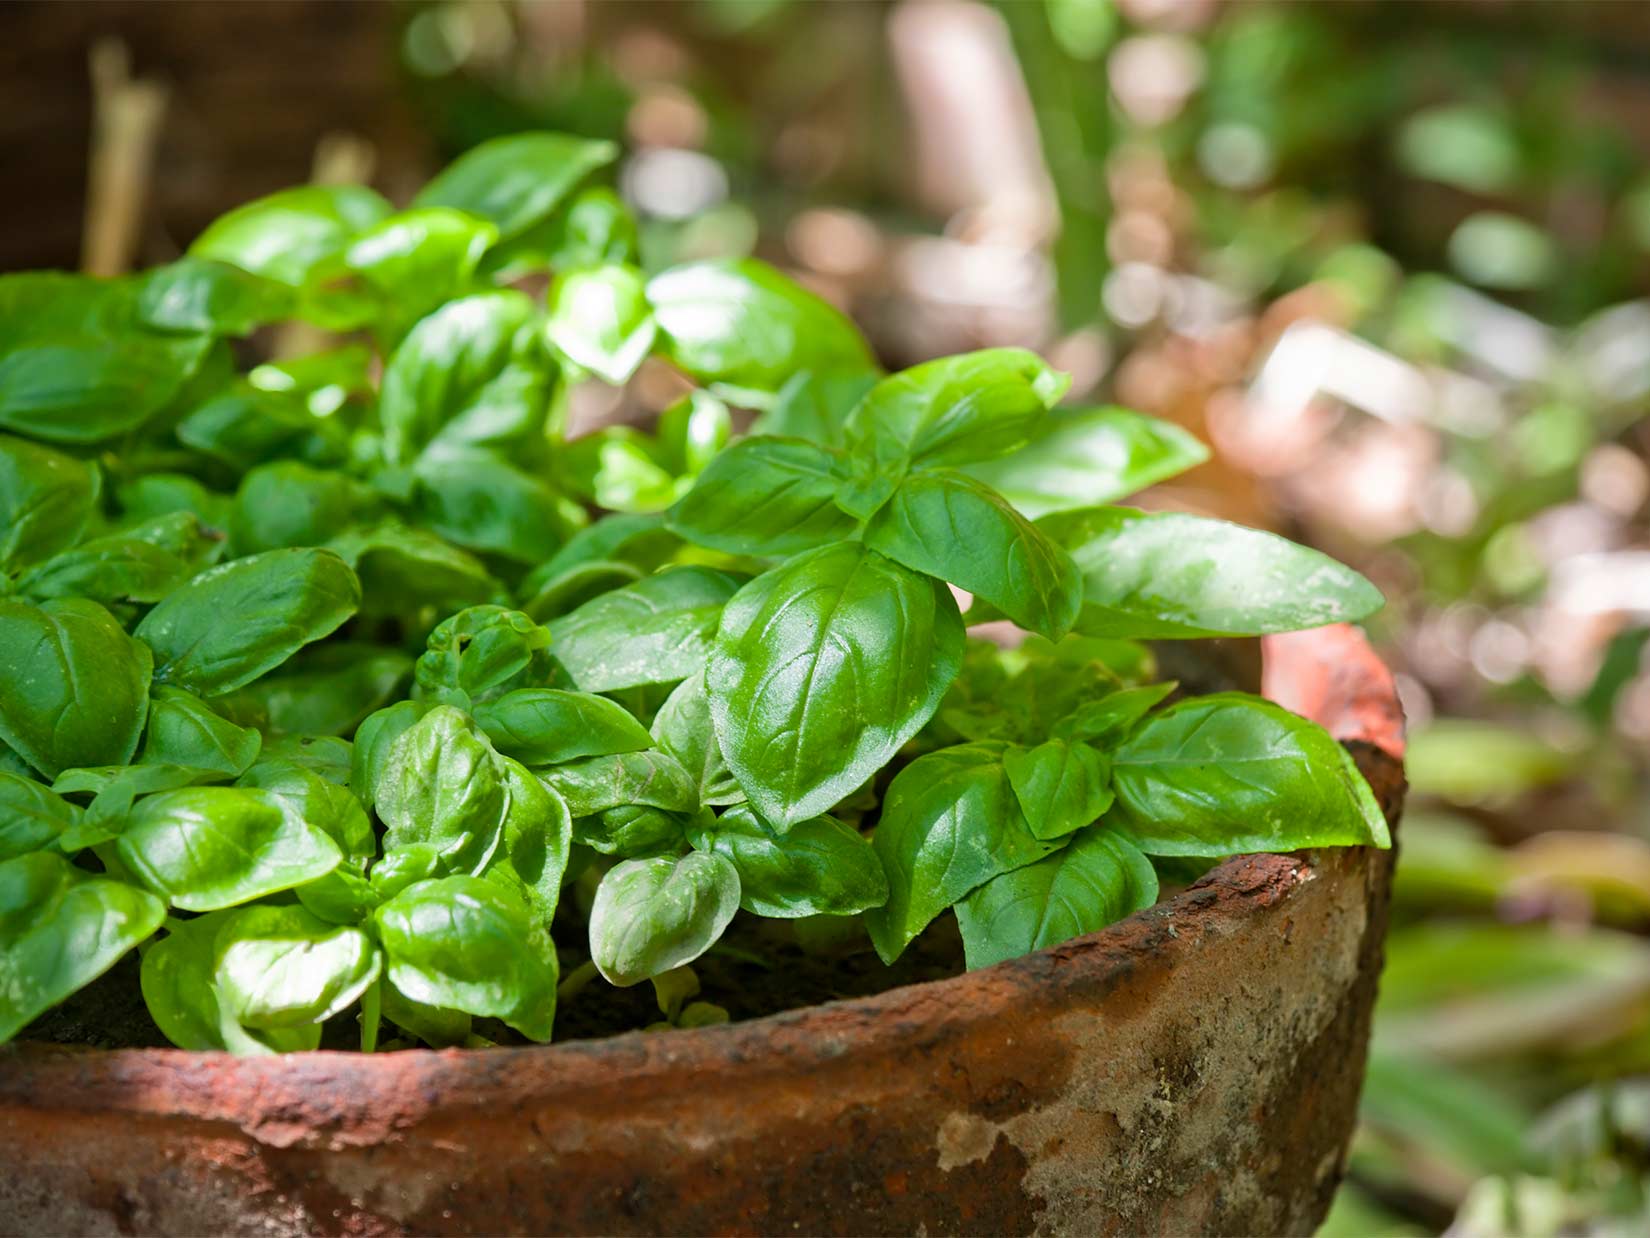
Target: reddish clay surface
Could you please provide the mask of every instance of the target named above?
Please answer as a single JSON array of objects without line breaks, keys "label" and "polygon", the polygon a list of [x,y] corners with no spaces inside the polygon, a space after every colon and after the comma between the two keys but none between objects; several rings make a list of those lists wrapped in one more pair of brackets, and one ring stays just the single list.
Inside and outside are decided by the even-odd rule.
[{"label": "reddish clay surface", "polygon": [[[22,1046],[0,1055],[0,1232],[229,1234],[568,1233],[1309,1234],[1335,1189],[1356,1109],[1386,917],[1391,853],[1343,849],[1234,859],[1176,898],[1085,939],[965,976],[731,1026],[516,1050],[296,1055],[262,1060],[170,1051],[77,1052]],[[1323,722],[1351,748],[1394,822],[1403,796],[1401,719],[1389,676],[1358,634],[1342,627],[1267,641],[1267,691]]]}]

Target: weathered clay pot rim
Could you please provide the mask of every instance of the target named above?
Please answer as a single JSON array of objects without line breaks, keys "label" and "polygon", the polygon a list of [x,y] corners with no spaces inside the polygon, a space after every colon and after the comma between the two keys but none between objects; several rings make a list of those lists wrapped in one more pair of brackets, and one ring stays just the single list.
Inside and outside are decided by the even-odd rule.
[{"label": "weathered clay pot rim", "polygon": [[[977,971],[723,1025],[653,1034],[639,1032],[498,1050],[412,1049],[371,1054],[322,1050],[256,1058],[170,1048],[92,1050],[24,1043],[0,1050],[0,1100],[72,1110],[155,1112],[149,1088],[125,1092],[110,1081],[159,1074],[200,1078],[201,1088],[169,1088],[163,1111],[209,1118],[229,1116],[222,1098],[206,1083],[232,1075],[239,1086],[273,1083],[272,1110],[295,1084],[311,1097],[303,1116],[292,1114],[295,1138],[325,1110],[338,1121],[337,1134],[407,1125],[436,1101],[450,1109],[453,1087],[470,1090],[478,1107],[509,1091],[511,1069],[529,1057],[536,1083],[571,1100],[608,1091],[620,1074],[630,1086],[733,1064],[747,1081],[767,1075],[789,1076],[865,1050],[873,1041],[886,1053],[896,1037],[927,1041],[938,1027],[990,1022],[1009,995],[1048,985],[1072,962],[1110,957],[1104,966],[1123,979],[1143,953],[1157,950],[1182,935],[1176,924],[1191,918],[1218,932],[1241,932],[1244,918],[1283,900],[1294,886],[1315,879],[1315,852],[1234,856],[1183,892],[1098,932]],[[1356,628],[1339,625],[1264,639],[1266,696],[1322,724],[1353,751],[1384,801],[1383,783],[1402,786],[1403,722],[1390,674]],[[279,1113],[245,1114],[246,1094],[238,1090],[237,1122],[250,1118],[278,1143]],[[408,1089],[408,1066],[416,1066],[418,1089]],[[52,1076],[53,1096],[39,1095],[46,1075]],[[7,1059],[29,1067],[20,1073],[3,1069]]]}]

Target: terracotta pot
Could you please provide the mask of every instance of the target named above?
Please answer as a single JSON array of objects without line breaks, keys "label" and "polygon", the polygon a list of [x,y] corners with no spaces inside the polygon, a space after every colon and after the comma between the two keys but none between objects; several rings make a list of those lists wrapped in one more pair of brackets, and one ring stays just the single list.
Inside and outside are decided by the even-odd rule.
[{"label": "terracotta pot", "polygon": [[[12,1233],[341,1234],[402,1233],[1310,1233],[1329,1205],[1353,1124],[1381,955],[1392,854],[1344,849],[1234,859],[1182,894],[1095,935],[976,973],[740,1024],[527,1049],[353,1055],[323,1052],[257,1060],[165,1050],[76,1052],[23,1045],[0,1056],[0,1231]],[[1357,632],[1340,627],[1268,641],[1267,694],[1322,721],[1351,748],[1394,821],[1403,795],[1401,719],[1389,676]]]}]

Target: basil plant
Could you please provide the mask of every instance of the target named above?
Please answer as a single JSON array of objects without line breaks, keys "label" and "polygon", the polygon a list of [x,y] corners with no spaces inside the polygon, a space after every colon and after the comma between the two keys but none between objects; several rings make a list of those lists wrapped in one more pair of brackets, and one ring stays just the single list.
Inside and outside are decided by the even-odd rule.
[{"label": "basil plant", "polygon": [[[558,994],[652,980],[673,1023],[718,1019],[687,971],[742,916],[819,926],[892,962],[939,916],[954,914],[969,966],[989,965],[1099,928],[1154,901],[1161,867],[1256,850],[1389,843],[1381,812],[1344,751],[1319,727],[1252,695],[1184,696],[1155,676],[1150,642],[1283,631],[1367,616],[1381,601],[1367,581],[1321,555],[1260,531],[1111,504],[1204,457],[1182,431],[1122,409],[1060,407],[1066,379],[1028,351],[991,349],[884,374],[848,318],[754,259],[644,269],[630,212],[603,181],[611,144],[530,133],[484,144],[439,175],[403,210],[361,186],[303,186],[248,204],[212,224],[176,263],[116,281],[37,272],[0,278],[0,1042],[122,960],[161,1034],[184,1049],[269,1053],[336,1043],[440,1045],[552,1037]],[[570,440],[565,409],[575,383],[625,383],[643,362],[675,369],[689,393],[644,430],[619,425]],[[246,367],[292,322],[331,346]],[[967,634],[988,620],[1025,638],[996,644]]]}]

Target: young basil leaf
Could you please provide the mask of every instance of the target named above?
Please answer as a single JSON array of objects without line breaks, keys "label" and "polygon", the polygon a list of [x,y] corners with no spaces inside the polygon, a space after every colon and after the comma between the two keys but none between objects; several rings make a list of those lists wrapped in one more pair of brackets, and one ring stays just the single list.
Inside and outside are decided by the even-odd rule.
[{"label": "young basil leaf", "polygon": [[521,612],[491,605],[466,608],[440,623],[427,639],[425,650],[413,668],[418,694],[423,698],[467,707],[472,703],[493,700],[519,688],[536,687],[549,681],[555,674],[555,663],[548,651],[552,633]]},{"label": "young basil leaf", "polygon": [[342,559],[329,551],[316,549],[281,549],[243,558],[203,571],[156,606],[137,627],[136,635],[153,649],[159,661],[154,678],[207,696],[233,691],[284,662],[301,647],[328,634],[356,612],[362,597],[359,580]]},{"label": "young basil leaf", "polygon": [[1058,840],[1098,820],[1113,802],[1109,762],[1098,750],[1084,743],[1052,738],[1032,748],[1010,746],[1002,755],[1003,764],[1030,831],[1040,839]]},{"label": "young basil leaf", "polygon": [[285,457],[299,457],[311,462],[331,465],[343,463],[348,450],[340,424],[315,417],[295,395],[260,391],[237,379],[192,409],[173,430],[179,441],[233,471],[242,473],[264,462]]},{"label": "young basil leaf", "polygon": [[503,780],[508,795],[504,845],[491,868],[483,875],[491,877],[500,867],[507,867],[522,887],[522,891],[539,924],[549,929],[558,903],[572,843],[572,820],[566,802],[546,787],[517,760],[501,758]]},{"label": "young basil leaf", "polygon": [[555,211],[514,238],[495,246],[482,261],[482,275],[497,282],[508,282],[523,275],[550,272],[597,264],[635,261],[639,253],[638,231],[634,215],[611,188],[599,185],[585,188]]},{"label": "young basil leaf", "polygon": [[655,429],[657,448],[667,468],[681,480],[692,478],[703,472],[729,443],[733,433],[732,416],[727,404],[705,391],[695,389],[665,408],[658,417]]},{"label": "young basil leaf", "polygon": [[849,451],[886,469],[909,461],[928,466],[963,464],[1002,456],[1028,442],[1071,381],[1029,351],[1000,347],[929,361],[879,381],[853,410],[845,426]]},{"label": "young basil leaf", "polygon": [[389,851],[372,866],[369,878],[370,887],[380,903],[387,901],[414,884],[442,876],[443,859],[434,845],[409,843]]},{"label": "young basil leaf", "polygon": [[1176,513],[1146,513],[1120,506],[1054,514],[1039,521],[1039,527],[1070,552],[1084,578],[1084,604],[1076,629],[1091,636],[1161,639],[1254,635],[1303,629],[1365,618],[1380,608],[1384,598],[1364,577],[1323,554],[1271,534],[1220,521]]},{"label": "young basil leaf", "polygon": [[243,476],[229,519],[229,530],[237,554],[246,555],[288,547],[319,546],[352,523],[372,501],[361,485],[343,473],[313,468],[298,461],[283,460],[257,466]]},{"label": "young basil leaf", "polygon": [[426,207],[397,212],[358,235],[344,255],[345,266],[362,277],[386,306],[390,339],[398,337],[429,310],[468,288],[483,254],[497,239],[497,231],[490,223],[462,211],[441,207]]},{"label": "young basil leaf", "polygon": [[73,768],[62,771],[52,785],[52,790],[61,795],[92,794],[92,800],[80,825],[66,832],[59,840],[59,847],[66,853],[100,844],[117,836],[124,827],[126,815],[139,796],[188,787],[227,781],[233,776],[221,770],[165,764]]},{"label": "young basil leaf", "polygon": [[661,511],[674,502],[686,486],[669,469],[656,442],[647,435],[628,425],[606,425],[567,444],[556,461],[559,481],[571,492],[599,507],[622,513],[649,513]]},{"label": "young basil leaf", "polygon": [[997,491],[1025,516],[1035,519],[1050,513],[1114,502],[1207,461],[1209,450],[1190,433],[1171,423],[1115,407],[1091,409],[1053,409],[1032,441],[1008,455],[968,465],[962,470]]},{"label": "young basil leaf", "polygon": [[795,918],[812,915],[851,915],[880,906],[888,899],[889,885],[878,855],[858,831],[826,815],[796,823],[783,835],[774,834],[747,806],[737,806],[715,818],[690,827],[688,836],[696,850],[715,853],[729,860],[740,877],[740,907],[755,914],[774,918]]},{"label": "young basil leaf", "polygon": [[0,573],[44,560],[76,543],[94,510],[99,490],[99,476],[92,467],[72,457],[26,440],[0,434]]},{"label": "young basil leaf", "polygon": [[538,622],[554,621],[599,596],[643,579],[645,572],[629,563],[596,561],[577,565],[547,582],[534,593],[526,594],[523,610]]},{"label": "young basil leaf", "polygon": [[553,624],[555,654],[582,691],[604,692],[646,684],[672,683],[701,670],[725,605],[740,587],[737,578],[705,566],[674,567],[593,599]]},{"label": "young basil leaf", "polygon": [[1151,862],[1116,831],[1098,827],[1082,830],[1068,847],[1035,863],[998,875],[980,886],[957,904],[956,913],[963,937],[967,966],[974,970],[1097,931],[1156,902],[1159,883]]},{"label": "young basil leaf", "polygon": [[914,570],[946,580],[990,602],[1018,624],[1056,641],[1070,629],[1083,602],[1083,581],[1069,555],[991,489],[959,473],[946,471],[909,475],[872,520],[865,534],[865,545]]},{"label": "young basil leaf", "polygon": [[415,464],[413,505],[420,523],[453,543],[478,553],[495,555],[521,565],[536,564],[553,554],[584,515],[542,479],[509,465],[492,452],[473,448],[439,447],[427,451]]},{"label": "young basil leaf", "polygon": [[780,828],[822,813],[877,772],[931,716],[962,662],[963,632],[955,604],[946,587],[857,544],[843,543],[800,554],[748,583],[727,605],[708,664],[706,682],[714,728],[721,751],[757,813]]},{"label": "young basil leaf", "polygon": [[287,814],[272,798],[250,788],[197,786],[151,794],[133,806],[115,846],[121,859],[147,887],[164,896],[172,906],[192,911],[210,911],[239,904],[316,879],[337,866],[342,858],[339,848],[323,831]]},{"label": "young basil leaf", "polygon": [[640,270],[628,264],[612,263],[568,270],[558,278],[549,295],[546,329],[550,342],[569,360],[616,386],[626,383],[652,348],[658,329],[647,300],[645,278]]},{"label": "young basil leaf", "polygon": [[376,192],[359,185],[308,185],[281,191],[244,205],[216,219],[189,247],[191,258],[217,260],[295,288],[310,288],[341,270],[344,253],[355,238],[391,214],[390,205]]},{"label": "young basil leaf", "polygon": [[809,370],[794,374],[780,390],[771,406],[757,418],[750,428],[751,435],[800,438],[826,448],[842,448],[846,440],[845,429],[848,415],[878,380],[876,372],[815,374]]},{"label": "young basil leaf", "polygon": [[1260,698],[1235,692],[1187,699],[1152,717],[1113,752],[1113,779],[1118,802],[1114,814],[1143,852],[1171,856],[1213,856],[1337,845],[1390,846],[1389,830],[1371,791],[1344,748],[1319,726]]},{"label": "young basil leaf", "polygon": [[739,804],[745,800],[745,793],[729,769],[716,740],[702,671],[685,680],[672,692],[655,716],[652,726],[652,736],[658,747],[676,759],[697,782],[699,806]]},{"label": "young basil leaf", "polygon": [[393,699],[413,668],[413,659],[399,649],[350,641],[328,641],[303,650],[275,674],[266,676],[231,694],[214,698],[214,707],[230,710],[244,709],[262,717],[265,734],[276,736],[334,737],[353,733],[366,716]]},{"label": "young basil leaf", "polygon": [[337,786],[349,786],[352,761],[352,743],[334,735],[289,733],[266,736],[260,759],[289,761],[316,774]]},{"label": "young basil leaf", "polygon": [[380,974],[383,956],[369,937],[358,929],[328,924],[301,907],[260,905],[234,911],[221,924],[214,939],[214,986],[220,1006],[241,1025],[253,1028],[287,1028],[322,1022],[350,1006]]},{"label": "young basil leaf", "polygon": [[475,146],[427,183],[412,201],[415,207],[450,207],[488,220],[495,226],[500,240],[509,240],[547,217],[582,180],[617,157],[619,148],[610,142],[545,132],[532,132],[495,138]]},{"label": "young basil leaf", "polygon": [[117,488],[116,497],[127,528],[162,517],[185,513],[195,516],[200,526],[221,546],[221,532],[228,529],[232,497],[214,492],[192,477],[169,473],[151,473],[123,483]]},{"label": "young basil leaf", "polygon": [[139,319],[155,329],[190,332],[216,336],[246,336],[261,326],[293,316],[298,304],[291,287],[227,263],[196,257],[187,257],[148,272],[142,279],[137,304]]},{"label": "young basil leaf", "polygon": [[1054,725],[1052,732],[1054,738],[1085,741],[1104,747],[1114,745],[1126,738],[1150,711],[1175,691],[1179,684],[1171,682],[1122,689],[1108,693],[1097,700],[1086,702]]},{"label": "young basil leaf", "polygon": [[675,812],[693,812],[698,806],[697,789],[691,776],[674,757],[652,748],[642,751],[591,757],[536,771],[546,784],[566,801],[573,817],[580,818],[618,807],[649,806]]},{"label": "young basil leaf", "polygon": [[503,447],[530,445],[541,433],[551,394],[554,367],[537,329],[537,313],[531,300],[519,291],[504,289],[477,293],[448,303],[416,323],[385,363],[379,407],[385,459],[392,465],[409,465],[429,443]]},{"label": "young basil leaf", "polygon": [[900,772],[888,788],[872,843],[888,878],[889,896],[885,905],[866,912],[866,926],[883,962],[891,964],[935,917],[993,877],[1033,863],[1059,848],[1065,840],[1045,841],[1033,835],[1014,793],[1003,762],[1008,746],[1000,743],[975,743],[944,749],[918,758]]},{"label": "young basil leaf", "polygon": [[351,750],[348,784],[356,798],[369,811],[374,808],[374,791],[380,778],[385,776],[395,744],[401,736],[435,707],[432,703],[420,700],[404,700],[384,707],[370,714],[357,728]]},{"label": "young basil leaf", "polygon": [[0,428],[53,443],[94,443],[135,429],[173,401],[212,351],[210,336],[167,334],[146,330],[137,319],[135,287],[130,283],[47,273],[31,273],[0,277]]},{"label": "young basil leaf", "polygon": [[322,876],[295,888],[294,892],[300,905],[320,919],[330,924],[355,926],[370,918],[383,899],[367,878],[343,865]]},{"label": "young basil leaf", "polygon": [[326,546],[354,569],[361,583],[364,612],[368,615],[402,617],[423,607],[435,607],[446,613],[463,606],[503,599],[504,589],[477,557],[450,544],[432,533],[388,521],[374,526],[348,531],[332,539]]},{"label": "young basil leaf", "polygon": [[556,765],[583,757],[610,755],[644,750],[653,747],[652,735],[621,706],[603,696],[552,689],[529,688],[512,691],[474,709],[475,721],[500,752],[528,766]]},{"label": "young basil leaf", "polygon": [[235,786],[259,790],[285,813],[290,823],[297,825],[306,823],[324,832],[336,845],[347,860],[362,864],[377,852],[377,839],[366,811],[349,789],[294,761],[267,757],[260,760],[237,779]]},{"label": "young basil leaf", "polygon": [[434,1049],[463,1046],[471,1035],[472,1017],[463,1012],[417,1002],[403,995],[386,979],[382,985],[382,1018]]},{"label": "young basil leaf", "polygon": [[461,710],[442,705],[428,713],[398,737],[379,772],[372,792],[376,811],[387,827],[382,841],[385,851],[420,843],[437,849],[444,873],[479,873],[501,844],[507,796],[497,755]]},{"label": "young basil leaf", "polygon": [[230,778],[245,772],[257,758],[262,746],[262,736],[255,730],[234,725],[211,710],[198,697],[178,689],[158,685],[149,702],[148,723],[138,763],[179,765],[223,771]]},{"label": "young basil leaf", "polygon": [[79,596],[111,608],[130,603],[154,603],[214,560],[222,540],[207,536],[192,513],[179,512],[81,543],[24,572],[17,580],[17,592],[36,600]]},{"label": "young basil leaf", "polygon": [[648,805],[624,805],[606,809],[594,814],[575,818],[572,822],[572,838],[574,843],[604,855],[612,855],[627,859],[680,854],[687,846],[685,814],[667,811]]},{"label": "young basil leaf", "polygon": [[690,376],[725,391],[736,403],[764,407],[797,370],[862,373],[875,367],[869,348],[853,323],[836,308],[765,264],[753,259],[713,259],[674,267],[652,278],[646,289],[668,357]]},{"label": "young basil leaf", "polygon": [[529,906],[502,886],[477,877],[453,876],[412,885],[375,911],[374,920],[386,957],[386,976],[401,993],[425,1005],[455,1009],[474,1015],[500,1017],[532,1040],[549,1040],[556,999],[557,960],[547,934],[535,924]]},{"label": "young basil leaf", "polygon": [[672,507],[667,517],[670,530],[693,543],[736,554],[784,556],[848,538],[858,523],[834,503],[835,495],[847,475],[840,455],[799,439],[747,438],[720,453],[699,477],[693,489]]},{"label": "young basil leaf", "polygon": [[740,878],[732,863],[719,854],[696,851],[678,858],[658,857],[623,861],[605,874],[598,887],[590,915],[589,939],[592,958],[603,977],[616,986],[627,987],[694,961],[718,940],[740,907]]},{"label": "young basil leaf", "polygon": [[94,602],[75,598],[49,600],[37,606],[0,597],[0,716],[0,737],[40,772],[52,777],[69,767],[123,763],[132,759],[147,712],[153,660],[149,648],[126,634],[108,611]]},{"label": "young basil leaf", "polygon": [[6,1042],[35,1018],[103,974],[129,950],[154,933],[165,917],[165,908],[157,898],[122,882],[90,875],[56,854],[35,851],[0,863],[0,992],[7,998],[0,1006],[0,1045]]},{"label": "young basil leaf", "polygon": [[82,810],[32,779],[8,772],[0,772],[0,862],[28,853],[45,849],[67,831],[78,825],[82,816]]}]

